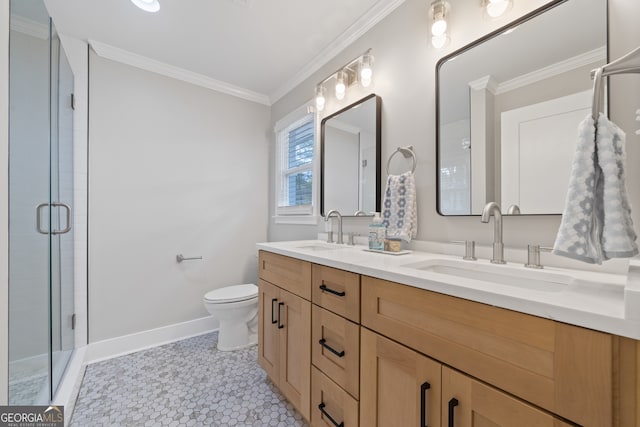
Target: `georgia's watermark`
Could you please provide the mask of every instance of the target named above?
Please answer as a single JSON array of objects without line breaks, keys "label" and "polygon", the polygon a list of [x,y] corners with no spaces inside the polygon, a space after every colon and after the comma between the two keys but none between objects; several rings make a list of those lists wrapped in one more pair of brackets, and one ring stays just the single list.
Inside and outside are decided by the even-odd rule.
[{"label": "georgia's watermark", "polygon": [[12,406],[0,406],[0,427],[64,427],[64,406],[22,406],[14,405]]}]

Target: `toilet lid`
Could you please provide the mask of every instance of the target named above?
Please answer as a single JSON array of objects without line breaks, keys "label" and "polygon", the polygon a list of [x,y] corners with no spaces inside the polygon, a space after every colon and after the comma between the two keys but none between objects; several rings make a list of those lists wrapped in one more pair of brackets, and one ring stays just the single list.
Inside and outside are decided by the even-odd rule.
[{"label": "toilet lid", "polygon": [[244,301],[258,296],[258,287],[254,284],[243,284],[239,285],[229,286],[213,290],[205,294],[204,300],[216,303],[226,303]]}]

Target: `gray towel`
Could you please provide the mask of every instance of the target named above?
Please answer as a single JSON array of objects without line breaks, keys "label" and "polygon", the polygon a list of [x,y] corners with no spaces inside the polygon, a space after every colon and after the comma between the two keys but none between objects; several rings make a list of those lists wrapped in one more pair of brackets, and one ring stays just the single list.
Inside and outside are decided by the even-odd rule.
[{"label": "gray towel", "polygon": [[604,220],[602,232],[602,249],[604,259],[632,257],[638,254],[637,238],[631,216],[631,208],[627,192],[625,166],[626,161],[625,140],[625,133],[612,122],[608,120],[604,114],[600,114],[596,136],[598,164],[602,170],[603,192],[603,202]]},{"label": "gray towel", "polygon": [[396,237],[408,242],[417,235],[417,204],[415,178],[413,172],[409,171],[399,175],[389,175],[384,196],[382,216],[384,224],[387,230],[387,237]]},{"label": "gray towel", "polygon": [[616,257],[631,257],[638,254],[637,239],[631,218],[631,211],[626,190],[624,141],[626,136],[618,127],[601,114],[598,121],[598,129],[596,134],[593,118],[589,116],[580,123],[578,130],[578,143],[576,148],[565,206],[561,223],[554,246],[553,253],[591,263],[601,264],[603,260]]}]

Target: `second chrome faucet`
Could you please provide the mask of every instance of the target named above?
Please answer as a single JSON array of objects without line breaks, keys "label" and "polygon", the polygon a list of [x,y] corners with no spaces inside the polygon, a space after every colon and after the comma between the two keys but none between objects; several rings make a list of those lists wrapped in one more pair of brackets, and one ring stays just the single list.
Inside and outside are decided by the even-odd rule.
[{"label": "second chrome faucet", "polygon": [[499,205],[495,202],[491,202],[486,204],[482,212],[481,221],[484,223],[488,223],[492,214],[494,217],[494,231],[493,254],[491,261],[491,263],[500,264],[505,264],[504,255],[503,233],[502,224],[502,214]]},{"label": "second chrome faucet", "polygon": [[[325,219],[325,221],[329,221],[332,216],[333,216],[337,217],[338,221],[338,230],[337,243],[339,244],[343,244],[342,223],[342,216],[339,212],[338,210],[331,210],[326,214]],[[332,232],[329,232],[329,236],[328,243],[332,243]]]}]

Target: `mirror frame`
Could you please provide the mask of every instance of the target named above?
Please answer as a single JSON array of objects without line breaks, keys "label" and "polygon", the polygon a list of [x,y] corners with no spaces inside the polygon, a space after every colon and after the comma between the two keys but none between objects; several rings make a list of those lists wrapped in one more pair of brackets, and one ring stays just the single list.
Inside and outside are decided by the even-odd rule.
[{"label": "mirror frame", "polygon": [[[509,28],[514,28],[570,0],[554,0],[497,29],[451,53],[443,57],[436,63],[435,78],[435,100],[436,114],[435,118],[436,144],[436,210],[438,214],[443,217],[477,217],[481,214],[448,214],[446,215],[441,212],[440,199],[440,144],[440,107],[440,69],[445,62],[501,34]],[[607,84],[605,91],[604,110],[608,111],[609,88]],[[562,215],[561,213],[545,214],[528,214],[524,213],[517,216],[555,216]],[[609,61],[609,50],[608,30],[607,32],[607,50],[606,61]],[[607,1],[607,12],[609,6]],[[502,215],[507,215],[505,211]],[[605,15],[604,19],[608,19]]]},{"label": "mirror frame", "polygon": [[[382,102],[381,97],[372,92],[371,94],[341,109],[322,119],[321,123],[320,158],[320,212],[321,216],[325,216],[324,196],[325,176],[325,125],[327,121],[375,97],[375,113],[376,153],[376,183],[375,187],[376,195],[375,212],[379,212],[381,208],[381,129],[381,106]],[[346,215],[341,212],[342,217],[354,217],[354,215]],[[367,217],[374,216],[368,214]]]}]

